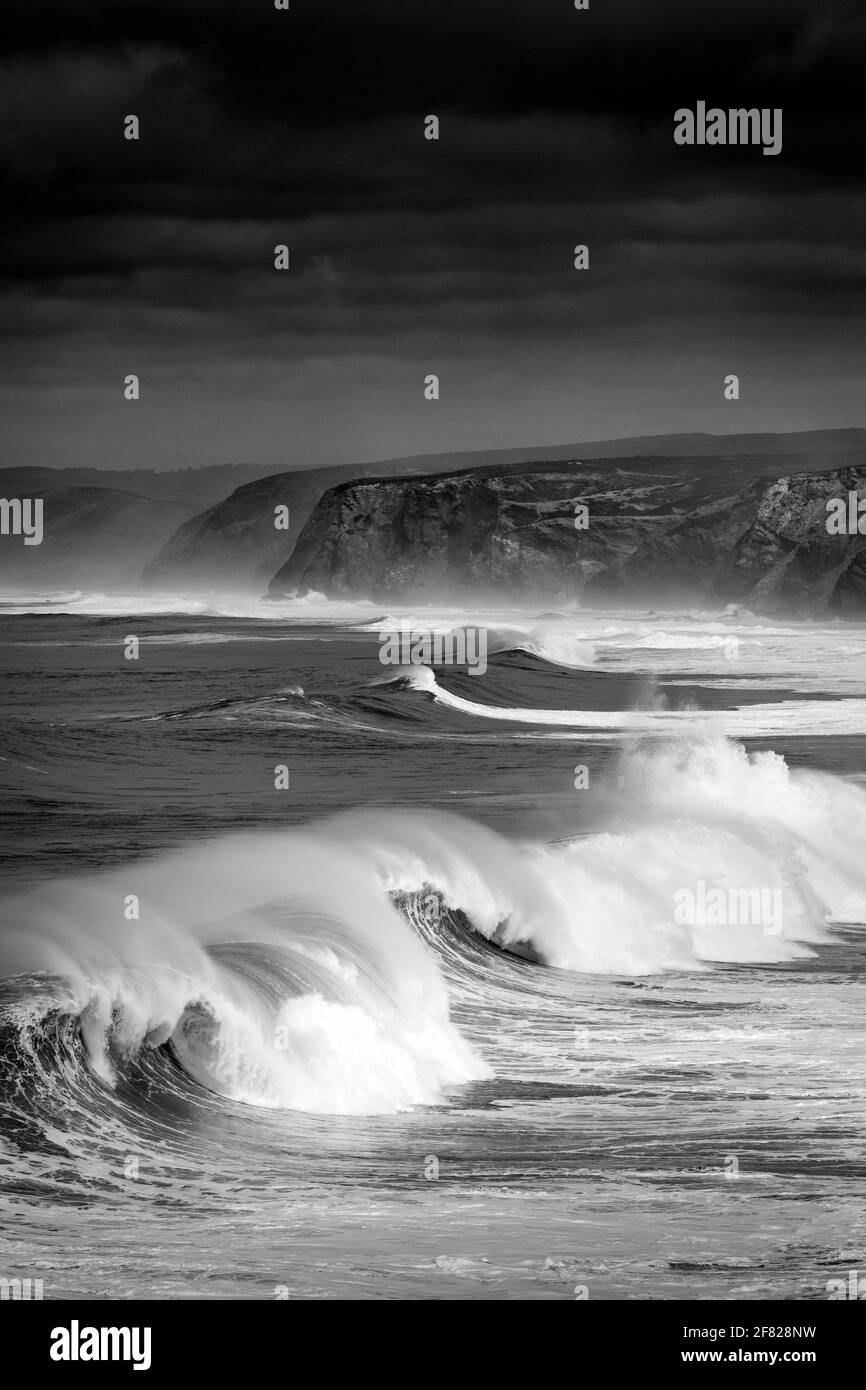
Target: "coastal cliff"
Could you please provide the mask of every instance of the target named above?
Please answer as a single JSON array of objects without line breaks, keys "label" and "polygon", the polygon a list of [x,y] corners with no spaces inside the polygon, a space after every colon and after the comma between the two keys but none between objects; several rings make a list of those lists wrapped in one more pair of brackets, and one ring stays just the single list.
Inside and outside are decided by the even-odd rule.
[{"label": "coastal cliff", "polygon": [[[314,591],[336,597],[430,600],[463,595],[583,598],[589,602],[736,601],[762,609],[807,614],[828,610],[850,615],[866,611],[866,535],[833,535],[827,529],[827,501],[855,492],[866,498],[866,465],[854,459],[844,468],[816,468],[816,459],[761,457],[757,459],[634,459],[528,465],[504,470],[472,469],[444,476],[355,480],[327,491],[310,514],[289,560],[276,572],[268,590],[274,595]],[[784,464],[809,468],[779,474]]]}]

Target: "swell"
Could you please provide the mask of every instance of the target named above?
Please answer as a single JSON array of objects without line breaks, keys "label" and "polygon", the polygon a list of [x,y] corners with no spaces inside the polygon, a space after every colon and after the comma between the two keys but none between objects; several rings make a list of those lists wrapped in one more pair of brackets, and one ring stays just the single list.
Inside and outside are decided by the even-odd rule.
[{"label": "swell", "polygon": [[[663,692],[653,678],[640,674],[558,670],[535,657],[503,652],[481,676],[453,668],[435,670],[427,666],[408,667],[325,697],[295,686],[259,697],[229,697],[150,715],[126,716],[129,723],[242,723],[247,726],[343,729],[348,732],[383,733],[425,731],[436,737],[514,738],[524,736],[604,739],[643,734],[667,735],[692,732],[709,719],[718,734],[734,738],[774,738],[798,735],[866,735],[866,699],[831,697],[774,684],[770,701],[759,689],[743,688],[732,699],[696,682]],[[564,707],[563,698],[576,702]]]}]

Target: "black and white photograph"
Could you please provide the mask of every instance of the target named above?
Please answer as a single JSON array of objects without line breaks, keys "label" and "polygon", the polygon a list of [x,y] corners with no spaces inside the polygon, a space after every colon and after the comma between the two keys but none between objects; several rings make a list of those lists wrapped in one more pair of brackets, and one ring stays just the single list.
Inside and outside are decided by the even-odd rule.
[{"label": "black and white photograph", "polygon": [[[0,419],[0,845],[0,1302],[80,1303],[86,1312],[55,1313],[32,1364],[118,1360],[159,1375],[157,1303],[532,1301],[619,1305],[616,1340],[629,1341],[629,1304],[681,1305],[669,1359],[813,1362],[818,1305],[866,1300],[866,123],[866,8],[852,0],[44,0],[9,14],[0,63]],[[571,1311],[571,1335],[595,1335],[587,1308]]]}]

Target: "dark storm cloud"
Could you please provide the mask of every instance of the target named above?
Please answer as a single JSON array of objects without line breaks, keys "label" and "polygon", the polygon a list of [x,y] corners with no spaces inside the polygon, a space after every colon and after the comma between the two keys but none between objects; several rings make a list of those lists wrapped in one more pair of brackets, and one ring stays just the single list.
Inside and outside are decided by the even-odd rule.
[{"label": "dark storm cloud", "polygon": [[863,40],[861,18],[854,0],[700,0],[595,0],[587,14],[576,14],[569,0],[477,0],[461,5],[430,0],[293,0],[290,14],[275,13],[270,0],[252,0],[240,11],[234,0],[106,0],[47,0],[19,19],[18,51],[43,53],[48,48],[83,52],[153,45],[191,53],[208,69],[210,84],[225,105],[270,118],[284,113],[313,123],[338,117],[413,110],[430,99],[450,108],[501,113],[542,108],[564,110],[620,109],[638,111],[665,109],[668,94],[683,77],[707,87],[721,79],[737,95],[759,72],[779,90],[814,69],[842,103],[856,94],[840,89],[840,78],[855,77]]},{"label": "dark storm cloud", "polygon": [[[299,378],[324,359],[421,362],[433,352],[475,363],[479,376],[534,346],[540,356],[592,341],[615,378],[617,354],[652,330],[675,375],[682,345],[714,323],[721,338],[759,333],[766,352],[817,319],[827,326],[807,350],[822,355],[837,324],[842,343],[866,296],[859,76],[865,32],[859,6],[780,0],[679,3],[667,0],[593,0],[589,13],[576,13],[568,1],[468,0],[463,6],[390,0],[360,5],[294,0],[288,14],[261,0],[239,9],[234,0],[78,0],[75,6],[49,0],[23,16],[0,69],[0,138],[4,194],[13,211],[0,232],[0,344],[12,369],[62,383],[65,363],[90,363],[95,378],[122,345],[126,359],[173,362],[176,376],[213,377],[263,361],[291,365]],[[721,105],[784,106],[784,155],[770,161],[757,150],[677,149],[672,142],[672,111],[700,99]],[[591,246],[592,274],[574,273],[570,248],[579,241]],[[293,271],[283,278],[273,270],[273,246],[290,244]],[[421,121],[429,110],[442,119],[441,141],[424,142]],[[122,140],[122,118],[130,111],[141,117],[141,141]]]}]

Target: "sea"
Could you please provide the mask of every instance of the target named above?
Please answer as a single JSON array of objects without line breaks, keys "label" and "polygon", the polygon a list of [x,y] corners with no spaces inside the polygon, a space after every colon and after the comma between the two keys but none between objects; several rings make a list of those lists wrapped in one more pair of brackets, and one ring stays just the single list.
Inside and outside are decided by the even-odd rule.
[{"label": "sea", "polygon": [[[0,1277],[41,1280],[45,1299],[826,1299],[832,1282],[866,1269],[866,625],[776,620],[738,608],[670,611],[408,605],[218,596],[74,593],[6,594],[0,604],[0,845]],[[484,666],[383,662],[390,633],[454,633],[484,634]]]}]

